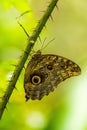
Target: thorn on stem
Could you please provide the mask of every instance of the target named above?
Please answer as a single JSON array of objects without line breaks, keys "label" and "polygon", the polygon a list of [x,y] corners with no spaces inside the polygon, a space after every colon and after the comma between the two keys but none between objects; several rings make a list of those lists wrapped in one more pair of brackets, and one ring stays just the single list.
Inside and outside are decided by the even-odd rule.
[{"label": "thorn on stem", "polygon": [[13,81],[10,79],[6,81],[9,82],[9,83]]},{"label": "thorn on stem", "polygon": [[51,20],[54,22],[52,15],[50,15]]},{"label": "thorn on stem", "polygon": [[18,20],[18,23],[22,29],[23,29],[25,33],[28,37],[29,39],[30,37],[26,30],[20,22]]},{"label": "thorn on stem", "polygon": [[47,26],[46,25],[44,26],[47,31]]},{"label": "thorn on stem", "polygon": [[39,38],[38,36],[40,43],[41,41],[41,45],[42,43],[41,38],[39,34]]},{"label": "thorn on stem", "polygon": [[57,10],[59,10],[58,6],[56,5]]},{"label": "thorn on stem", "polygon": [[28,52],[27,51],[23,51],[27,54],[28,56]]},{"label": "thorn on stem", "polygon": [[17,67],[19,65],[13,64],[9,64],[12,66]]},{"label": "thorn on stem", "polygon": [[26,14],[30,12],[32,12],[32,10],[28,10],[22,13],[21,14],[20,16],[16,17],[16,19],[17,19]]},{"label": "thorn on stem", "polygon": [[24,65],[23,67],[25,69],[26,69]]},{"label": "thorn on stem", "polygon": [[14,87],[16,91],[17,89],[18,91],[17,87]]}]

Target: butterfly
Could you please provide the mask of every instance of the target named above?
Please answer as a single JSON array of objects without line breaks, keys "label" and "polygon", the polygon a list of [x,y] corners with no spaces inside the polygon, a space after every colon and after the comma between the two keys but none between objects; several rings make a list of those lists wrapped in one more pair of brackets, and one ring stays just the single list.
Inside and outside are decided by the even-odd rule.
[{"label": "butterfly", "polygon": [[46,95],[47,95],[51,92],[57,87],[59,83],[63,82],[65,80],[70,77],[79,75],[81,73],[81,69],[80,68],[77,64],[70,60],[64,57],[56,55],[50,54],[45,54],[43,55],[39,49],[32,57],[27,66],[25,70],[24,81],[24,87],[26,95],[26,97],[25,95],[26,101],[30,99],[35,100],[37,99],[40,100]]}]

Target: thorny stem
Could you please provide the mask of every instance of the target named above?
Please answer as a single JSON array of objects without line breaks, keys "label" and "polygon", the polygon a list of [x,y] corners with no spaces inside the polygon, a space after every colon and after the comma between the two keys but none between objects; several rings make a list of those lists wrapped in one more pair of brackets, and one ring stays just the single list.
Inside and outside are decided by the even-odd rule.
[{"label": "thorny stem", "polygon": [[58,1],[59,0],[51,0],[51,1],[48,7],[43,16],[40,20],[35,29],[32,33],[31,37],[28,38],[28,42],[24,52],[22,55],[22,57],[21,57],[17,66],[14,71],[13,76],[12,74],[11,80],[8,85],[6,90],[2,98],[2,100],[0,104],[0,120],[2,116],[7,104],[12,93],[14,89],[19,76],[21,72],[28,57],[28,54],[29,56],[31,50],[40,34],[40,33],[45,25],[48,19],[51,15],[52,12]]}]

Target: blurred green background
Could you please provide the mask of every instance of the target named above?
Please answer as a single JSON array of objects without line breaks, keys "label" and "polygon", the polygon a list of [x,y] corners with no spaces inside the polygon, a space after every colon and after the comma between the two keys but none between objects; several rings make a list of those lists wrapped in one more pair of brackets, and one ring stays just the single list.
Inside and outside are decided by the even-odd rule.
[{"label": "blurred green background", "polygon": [[[55,38],[55,40],[42,50],[42,53],[47,54],[55,54],[63,56],[68,58],[72,60],[78,64],[81,68],[82,72],[80,76],[70,78],[60,84],[56,90],[48,96],[46,96],[40,101],[34,101],[30,100],[26,103],[24,97],[25,95],[23,86],[24,74],[24,68],[20,76],[16,86],[17,89],[14,90],[6,109],[3,115],[2,120],[0,120],[0,130],[58,130],[87,130],[87,0],[72,0],[74,1],[66,0],[59,0],[58,5],[58,9],[55,9],[52,14],[53,18],[53,22],[50,18],[48,21],[40,36],[41,36],[42,43],[46,37],[46,40],[44,46],[52,39]],[[18,19],[25,28],[30,35],[38,21],[42,16],[49,2],[49,0],[0,0],[0,98],[5,91],[8,84],[8,81],[15,67],[11,65],[16,64],[17,63],[27,43],[27,36],[17,23],[17,19],[16,18],[20,16],[20,14],[28,10],[31,11]],[[34,52],[41,48],[42,45],[38,39],[37,43],[34,48]]]}]

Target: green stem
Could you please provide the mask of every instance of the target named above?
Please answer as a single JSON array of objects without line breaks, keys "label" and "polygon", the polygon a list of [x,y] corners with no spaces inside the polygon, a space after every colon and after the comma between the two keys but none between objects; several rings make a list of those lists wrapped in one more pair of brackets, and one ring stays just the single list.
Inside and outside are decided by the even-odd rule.
[{"label": "green stem", "polygon": [[14,71],[13,76],[12,74],[11,81],[9,83],[7,88],[2,98],[2,100],[0,104],[0,120],[5,109],[11,95],[14,89],[19,76],[21,72],[28,57],[28,54],[29,56],[31,50],[40,34],[40,33],[45,25],[48,19],[52,12],[58,1],[59,0],[51,0],[51,1],[48,7],[43,16],[37,25],[35,29],[32,33],[31,37],[29,37],[27,45],[23,54],[22,55],[22,56],[17,66]]}]

